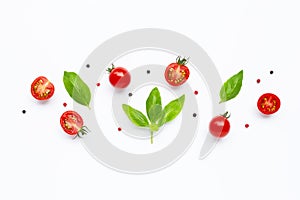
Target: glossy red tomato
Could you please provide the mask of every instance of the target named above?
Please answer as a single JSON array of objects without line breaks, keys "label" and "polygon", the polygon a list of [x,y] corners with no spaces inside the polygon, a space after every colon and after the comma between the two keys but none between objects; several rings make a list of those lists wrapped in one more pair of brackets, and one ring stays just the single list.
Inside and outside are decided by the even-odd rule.
[{"label": "glossy red tomato", "polygon": [[260,112],[266,115],[269,115],[274,113],[278,111],[280,107],[281,103],[279,98],[274,94],[270,93],[266,93],[259,97],[259,98],[257,102],[257,106]]},{"label": "glossy red tomato", "polygon": [[229,123],[228,118],[231,116],[227,116],[228,112],[227,112],[223,115],[217,116],[215,117],[210,121],[209,128],[210,133],[214,136],[220,138],[224,137],[229,133],[230,129],[230,121]]},{"label": "glossy red tomato", "polygon": [[34,98],[38,100],[46,100],[52,97],[54,93],[55,89],[53,84],[45,77],[44,76],[40,76],[33,81],[31,85],[31,93]]},{"label": "glossy red tomato", "polygon": [[130,74],[127,69],[126,69],[122,67],[116,67],[113,65],[111,66],[113,67],[106,70],[110,73],[109,78],[109,80],[112,86],[113,86],[117,88],[124,88],[128,86],[131,80],[131,78]]},{"label": "glossy red tomato", "polygon": [[70,135],[75,135],[79,136],[87,134],[88,130],[86,126],[83,126],[84,123],[82,118],[77,112],[69,110],[63,113],[60,118],[60,122],[61,126],[66,133]]},{"label": "glossy red tomato", "polygon": [[176,63],[172,63],[168,65],[165,71],[165,78],[168,83],[173,86],[179,86],[186,82],[188,80],[190,73],[189,69],[186,65],[188,61],[188,59],[184,58],[182,60],[180,56],[178,56],[176,60]]}]

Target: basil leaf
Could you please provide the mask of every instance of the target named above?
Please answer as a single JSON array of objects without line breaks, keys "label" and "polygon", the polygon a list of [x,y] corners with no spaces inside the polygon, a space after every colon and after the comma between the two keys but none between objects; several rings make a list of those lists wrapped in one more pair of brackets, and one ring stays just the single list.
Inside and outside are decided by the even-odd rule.
[{"label": "basil leaf", "polygon": [[236,97],[239,93],[242,86],[243,76],[243,70],[240,71],[240,72],[234,75],[225,82],[221,88],[219,95],[220,97],[220,103],[222,103],[232,99]]},{"label": "basil leaf", "polygon": [[90,108],[89,106],[91,98],[91,93],[89,88],[85,82],[74,72],[69,72],[65,71],[64,73],[63,80],[65,88],[72,99],[78,103],[82,105],[86,106]]},{"label": "basil leaf", "polygon": [[162,106],[160,105],[153,105],[150,109],[148,113],[148,117],[150,121],[152,124],[156,124],[162,117],[163,112],[162,111]]},{"label": "basil leaf", "polygon": [[185,99],[185,95],[182,95],[182,96],[177,99],[176,99],[172,101],[164,107],[163,112],[163,116],[160,121],[159,124],[159,126],[161,126],[166,123],[171,121],[177,117],[177,116],[181,111],[183,107]]},{"label": "basil leaf", "polygon": [[137,126],[142,127],[148,127],[149,125],[149,123],[145,115],[141,112],[137,110],[126,104],[122,104],[122,107],[127,116],[131,122]]},{"label": "basil leaf", "polygon": [[157,87],[153,88],[148,97],[146,101],[146,109],[147,115],[150,121],[150,122],[155,123],[157,121],[158,117],[161,113],[162,109],[161,98],[160,93]]}]

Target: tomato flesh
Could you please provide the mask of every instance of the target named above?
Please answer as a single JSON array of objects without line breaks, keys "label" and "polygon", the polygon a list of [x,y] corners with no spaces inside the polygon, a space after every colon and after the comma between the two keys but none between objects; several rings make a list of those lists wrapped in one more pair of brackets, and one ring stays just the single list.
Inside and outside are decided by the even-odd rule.
[{"label": "tomato flesh", "polygon": [[61,126],[66,133],[70,135],[74,135],[79,133],[81,130],[83,126],[83,120],[82,118],[77,112],[73,111],[67,111],[63,113],[60,119],[60,122]]},{"label": "tomato flesh", "polygon": [[114,68],[110,71],[109,80],[112,86],[116,87],[117,88],[124,88],[128,86],[131,80],[131,77],[129,72],[125,68],[121,67],[118,67]]},{"label": "tomato flesh", "polygon": [[270,115],[275,113],[279,110],[280,106],[281,103],[279,98],[274,94],[270,93],[266,93],[262,95],[261,95],[258,100],[257,102],[257,106],[260,112],[266,115]]},{"label": "tomato flesh", "polygon": [[210,121],[209,128],[211,134],[216,137],[220,138],[224,137],[229,133],[230,129],[230,124],[227,118],[223,116],[216,116]]},{"label": "tomato flesh", "polygon": [[180,65],[177,63],[172,63],[166,68],[165,73],[165,78],[168,83],[173,86],[177,86],[181,85],[185,83],[189,77],[190,72],[189,71],[188,67],[187,67],[184,65]]},{"label": "tomato flesh", "polygon": [[44,76],[40,76],[33,81],[31,85],[31,93],[34,98],[38,100],[46,100],[52,97],[54,93],[55,89],[53,84],[45,77]]}]

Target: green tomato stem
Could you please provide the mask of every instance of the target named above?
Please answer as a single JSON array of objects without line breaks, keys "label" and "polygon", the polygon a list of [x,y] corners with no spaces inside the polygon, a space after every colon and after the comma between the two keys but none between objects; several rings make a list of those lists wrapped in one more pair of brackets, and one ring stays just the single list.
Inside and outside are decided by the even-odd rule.
[{"label": "green tomato stem", "polygon": [[153,143],[153,131],[151,131],[150,141],[152,145]]},{"label": "green tomato stem", "polygon": [[232,115],[228,113],[230,112],[226,111],[223,115],[220,115],[226,118],[227,119]]},{"label": "green tomato stem", "polygon": [[111,72],[115,67],[113,63],[112,62],[112,67],[105,70],[109,73],[111,73]]}]

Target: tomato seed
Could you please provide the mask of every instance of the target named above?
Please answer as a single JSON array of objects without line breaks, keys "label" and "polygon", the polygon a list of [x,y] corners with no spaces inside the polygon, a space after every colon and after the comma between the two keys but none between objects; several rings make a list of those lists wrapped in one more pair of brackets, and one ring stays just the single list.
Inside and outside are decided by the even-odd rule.
[{"label": "tomato seed", "polygon": [[100,85],[100,83],[97,83],[96,86],[99,87]]},{"label": "tomato seed", "polygon": [[63,105],[65,108],[67,105],[67,103],[64,102]]},{"label": "tomato seed", "polygon": [[120,128],[119,126],[118,131],[122,131],[121,126]]},{"label": "tomato seed", "polygon": [[258,78],[256,82],[259,84],[261,80],[259,79]]},{"label": "tomato seed", "polygon": [[198,95],[198,91],[197,90],[193,92],[195,93],[193,94]]},{"label": "tomato seed", "polygon": [[249,128],[249,124],[245,124],[245,128]]}]

